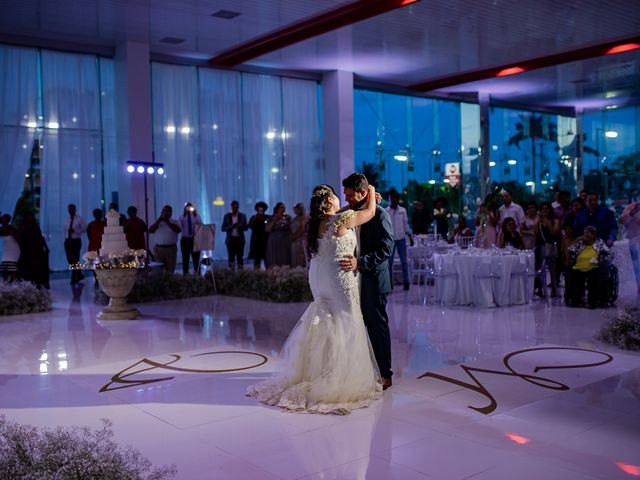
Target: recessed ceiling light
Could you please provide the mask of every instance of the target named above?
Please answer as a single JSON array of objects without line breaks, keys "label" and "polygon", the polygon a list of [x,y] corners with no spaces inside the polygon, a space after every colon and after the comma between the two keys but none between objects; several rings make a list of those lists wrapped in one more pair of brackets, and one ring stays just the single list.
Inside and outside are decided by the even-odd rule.
[{"label": "recessed ceiling light", "polygon": [[160,41],[160,43],[174,44],[175,45],[183,43],[186,39],[182,38],[168,36],[163,38]]},{"label": "recessed ceiling light", "polygon": [[221,18],[229,20],[241,15],[241,13],[239,12],[232,11],[228,10],[219,10],[211,15],[211,16],[219,18]]}]

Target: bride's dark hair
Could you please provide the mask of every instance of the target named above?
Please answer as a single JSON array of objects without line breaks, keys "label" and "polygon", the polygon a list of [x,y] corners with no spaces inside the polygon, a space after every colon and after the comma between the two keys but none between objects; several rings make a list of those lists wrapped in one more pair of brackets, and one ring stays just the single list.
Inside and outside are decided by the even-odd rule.
[{"label": "bride's dark hair", "polygon": [[314,188],[309,207],[310,215],[307,234],[307,248],[309,259],[317,253],[318,247],[319,228],[325,214],[331,207],[330,196],[335,194],[333,188],[325,184],[321,184]]}]

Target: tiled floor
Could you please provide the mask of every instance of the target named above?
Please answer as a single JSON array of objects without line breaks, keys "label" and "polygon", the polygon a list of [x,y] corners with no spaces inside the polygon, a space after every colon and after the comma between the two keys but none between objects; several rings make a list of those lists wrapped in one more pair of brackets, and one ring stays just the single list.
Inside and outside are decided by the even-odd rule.
[{"label": "tiled floor", "polygon": [[[640,355],[620,351],[592,340],[606,312],[567,309],[557,302],[494,309],[446,308],[422,304],[419,290],[393,292],[389,305],[393,341],[394,385],[375,405],[346,416],[293,414],[266,407],[242,395],[248,385],[270,373],[272,361],[306,304],[283,305],[226,297],[213,297],[139,305],[143,317],[135,321],[95,321],[100,307],[94,304],[92,286],[72,290],[64,280],[54,281],[54,310],[46,314],[0,317],[0,413],[15,421],[37,425],[100,425],[100,418],[111,418],[117,441],[135,446],[156,464],[176,463],[179,479],[513,479],[607,479],[640,477]],[[270,359],[259,367],[236,370],[262,362],[256,352]],[[172,370],[149,367],[174,361]],[[120,378],[133,383],[111,381],[121,371]],[[204,374],[198,370],[229,370]],[[247,352],[199,355],[224,351]],[[505,361],[505,354],[521,351]],[[428,371],[441,377],[423,376]],[[469,407],[489,409],[482,413]]]}]

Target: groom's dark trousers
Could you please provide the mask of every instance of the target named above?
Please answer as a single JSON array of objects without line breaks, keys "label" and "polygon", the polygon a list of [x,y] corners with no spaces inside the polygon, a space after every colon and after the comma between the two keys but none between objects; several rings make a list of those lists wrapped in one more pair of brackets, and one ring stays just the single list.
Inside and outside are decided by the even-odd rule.
[{"label": "groom's dark trousers", "polygon": [[394,242],[391,221],[388,213],[378,205],[374,218],[360,227],[359,241],[358,268],[361,274],[361,307],[364,320],[382,378],[388,378],[392,377],[391,362],[391,345],[389,325],[386,309],[387,295],[391,290],[390,277],[388,267],[388,260],[393,250]]}]

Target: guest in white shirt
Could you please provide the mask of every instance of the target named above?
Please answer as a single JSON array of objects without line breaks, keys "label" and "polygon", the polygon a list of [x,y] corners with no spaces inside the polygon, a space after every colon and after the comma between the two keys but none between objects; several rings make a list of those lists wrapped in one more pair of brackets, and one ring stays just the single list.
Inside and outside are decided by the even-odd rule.
[{"label": "guest in white shirt", "polygon": [[499,220],[498,224],[500,227],[506,218],[513,218],[516,224],[516,228],[519,232],[525,218],[525,214],[522,207],[512,201],[512,193],[508,190],[504,189],[500,192],[503,200],[503,205],[499,209]]},{"label": "guest in white shirt", "polygon": [[[82,246],[82,234],[86,232],[87,226],[86,221],[79,215],[77,215],[77,209],[75,204],[69,204],[68,209],[69,217],[66,219],[64,233],[65,231],[64,247],[67,260],[70,265],[79,263],[80,259],[80,254]],[[75,285],[85,277],[80,270],[73,270],[71,276],[71,284]]]},{"label": "guest in white shirt", "polygon": [[404,290],[409,290],[409,277],[407,261],[407,239],[411,240],[411,233],[409,229],[407,212],[405,208],[399,205],[399,193],[392,189],[389,196],[390,206],[386,209],[390,216],[393,228],[394,240],[394,248],[389,260],[389,270],[392,277],[391,279],[393,284],[393,263],[396,251],[398,253],[401,265]]},{"label": "guest in white shirt", "polygon": [[154,253],[156,261],[164,263],[166,272],[175,273],[177,257],[177,245],[178,235],[181,230],[179,222],[171,218],[172,214],[172,207],[166,204],[163,208],[160,216],[156,222],[149,228],[149,232],[154,234],[155,244]]},{"label": "guest in white shirt", "polygon": [[188,202],[184,206],[183,215],[179,218],[182,233],[180,245],[182,256],[183,275],[187,275],[189,271],[189,258],[191,257],[194,267],[194,272],[198,274],[200,251],[195,252],[193,251],[194,243],[194,234],[196,225],[201,225],[202,221],[192,203]]}]

